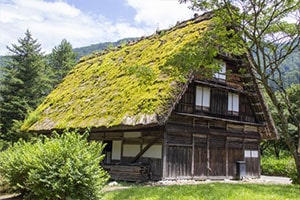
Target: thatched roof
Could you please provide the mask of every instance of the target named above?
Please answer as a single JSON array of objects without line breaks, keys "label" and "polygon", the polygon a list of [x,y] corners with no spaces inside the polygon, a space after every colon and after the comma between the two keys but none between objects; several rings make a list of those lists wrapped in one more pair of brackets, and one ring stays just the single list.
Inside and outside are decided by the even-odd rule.
[{"label": "thatched roof", "polygon": [[[175,26],[167,30],[159,31],[148,37],[141,38],[139,41],[129,43],[116,48],[93,54],[82,58],[77,65],[65,78],[61,84],[50,93],[39,107],[33,112],[28,117],[23,125],[23,129],[41,132],[49,132],[53,130],[69,128],[76,128],[83,129],[88,127],[96,129],[100,128],[148,126],[155,126],[164,124],[191,80],[188,72],[184,72],[183,76],[179,76],[174,71],[178,70],[169,62],[175,55],[184,50],[185,46],[197,43],[203,33],[209,25],[211,17],[211,13],[207,13],[201,16],[198,16],[190,20],[179,23]],[[274,136],[271,132],[274,130],[273,123],[267,123],[264,135],[270,138]],[[268,120],[269,115],[262,118],[263,121]]]},{"label": "thatched roof", "polygon": [[167,64],[169,59],[183,48],[187,44],[200,38],[202,33],[206,28],[209,22],[210,14],[206,14],[187,21],[179,23],[174,27],[170,29],[156,32],[156,34],[143,38],[136,42],[127,44],[121,47],[90,55],[82,58],[75,68],[68,74],[61,84],[50,93],[43,102],[29,117],[24,123],[23,128],[34,131],[40,131],[69,128],[102,127],[109,127],[123,125],[163,124],[165,119],[180,92],[182,87],[186,81],[172,73],[168,72],[171,66]]}]

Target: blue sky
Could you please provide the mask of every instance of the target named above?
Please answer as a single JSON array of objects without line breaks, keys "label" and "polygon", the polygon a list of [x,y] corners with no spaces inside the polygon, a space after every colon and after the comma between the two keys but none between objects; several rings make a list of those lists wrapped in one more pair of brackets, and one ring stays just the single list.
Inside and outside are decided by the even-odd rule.
[{"label": "blue sky", "polygon": [[80,0],[0,0],[0,55],[6,55],[8,52],[5,46],[11,46],[12,43],[17,43],[17,39],[24,37],[25,30],[29,29],[34,37],[42,46],[44,52],[49,53],[53,47],[58,45],[62,39],[67,39],[75,47],[85,46],[101,42],[114,41],[127,37],[136,37],[149,35],[153,33],[158,29],[164,29],[173,26],[176,22],[188,19],[192,17],[194,13],[184,4],[179,4],[177,0]]},{"label": "blue sky", "polygon": [[97,13],[102,15],[105,17],[114,21],[121,20],[133,20],[136,13],[135,9],[128,4],[127,1],[121,0],[69,0],[65,2],[67,2],[72,5],[78,8],[83,12],[88,13],[93,13],[97,14]]}]

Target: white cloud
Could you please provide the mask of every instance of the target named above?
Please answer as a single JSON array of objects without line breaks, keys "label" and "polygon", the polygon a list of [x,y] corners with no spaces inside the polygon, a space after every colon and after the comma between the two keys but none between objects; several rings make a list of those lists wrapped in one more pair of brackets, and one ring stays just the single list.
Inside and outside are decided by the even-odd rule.
[{"label": "white cloud", "polygon": [[133,7],[137,12],[135,17],[135,21],[139,23],[144,23],[151,27],[155,27],[159,29],[164,29],[174,25],[178,21],[189,19],[193,16],[193,12],[188,8],[187,4],[179,4],[179,0],[153,0],[149,1],[133,0],[127,0],[128,5]]},{"label": "white cloud", "polygon": [[187,19],[192,16],[192,12],[188,10],[186,5],[180,5],[177,0],[154,0],[150,1],[134,0],[127,0],[128,5],[136,9],[136,15],[133,22],[125,21],[120,21],[114,22],[100,15],[83,13],[80,9],[69,4],[65,1],[59,0],[50,2],[41,0],[1,0],[0,3],[0,55],[4,55],[8,53],[6,46],[11,46],[12,43],[17,43],[17,38],[23,38],[26,30],[29,29],[33,35],[41,44],[44,51],[50,52],[53,47],[59,44],[63,38],[67,39],[75,47],[79,47],[106,41],[114,41],[126,37],[134,37],[151,34],[157,29],[167,28],[179,20]]},{"label": "white cloud", "polygon": [[83,13],[78,9],[62,1],[52,2],[45,2],[41,0],[9,0],[5,1],[0,1],[0,36],[0,56],[8,53],[6,46],[11,46],[12,43],[17,43],[17,38],[23,38],[26,30],[29,29],[33,35],[41,44],[44,51],[50,52],[53,47],[59,44],[62,39],[65,38],[75,47],[83,46],[105,41],[111,41],[131,36],[140,36],[145,34],[145,30],[138,27],[134,27],[127,23],[114,23],[100,15],[98,16],[93,16]]}]

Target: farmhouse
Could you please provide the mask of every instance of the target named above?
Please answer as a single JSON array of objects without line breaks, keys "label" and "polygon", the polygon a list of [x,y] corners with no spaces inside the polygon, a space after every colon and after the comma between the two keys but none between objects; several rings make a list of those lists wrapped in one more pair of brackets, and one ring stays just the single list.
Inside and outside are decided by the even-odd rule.
[{"label": "farmhouse", "polygon": [[200,70],[193,72],[188,72],[172,65],[172,61],[187,46],[198,40],[206,29],[212,16],[208,13],[183,22],[167,30],[159,31],[155,34],[113,49],[90,55],[82,58],[77,65],[67,76],[61,84],[51,92],[41,105],[29,116],[24,125],[28,130],[46,134],[54,130],[90,128],[90,140],[102,141],[107,143],[105,150],[106,158],[102,164],[104,168],[108,170],[112,179],[134,181],[145,180],[234,178],[238,176],[255,177],[260,176],[260,155],[259,144],[262,139],[276,139],[276,131],[271,117],[253,72],[241,59],[222,55],[217,56],[220,70],[205,74],[206,66],[201,66]]}]

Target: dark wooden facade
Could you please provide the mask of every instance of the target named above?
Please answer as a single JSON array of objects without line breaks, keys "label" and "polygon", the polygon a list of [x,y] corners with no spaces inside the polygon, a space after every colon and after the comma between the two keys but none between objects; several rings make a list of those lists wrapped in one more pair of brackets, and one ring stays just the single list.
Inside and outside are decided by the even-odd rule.
[{"label": "dark wooden facade", "polygon": [[172,116],[166,127],[165,141],[166,157],[163,168],[164,179],[184,178],[193,179],[214,179],[233,178],[237,177],[237,161],[245,161],[246,167],[246,177],[257,177],[260,175],[259,150],[260,135],[256,132],[257,126],[246,124],[231,124],[231,122],[224,121],[220,122],[215,119],[199,119],[195,116],[180,114]]},{"label": "dark wooden facade", "polygon": [[103,166],[110,172],[112,179],[133,181],[171,179],[195,179],[200,180],[209,179],[237,178],[237,162],[241,161],[245,162],[246,170],[246,177],[260,177],[260,160],[259,143],[261,139],[263,130],[266,126],[259,116],[262,111],[254,106],[261,105],[254,89],[244,85],[246,78],[239,74],[234,64],[227,62],[226,69],[223,75],[217,76],[211,79],[207,79],[195,74],[186,85],[182,93],[165,123],[161,125],[134,127],[126,127],[113,130],[96,131],[91,134],[91,140],[102,140],[108,144],[105,151],[107,156]]}]

